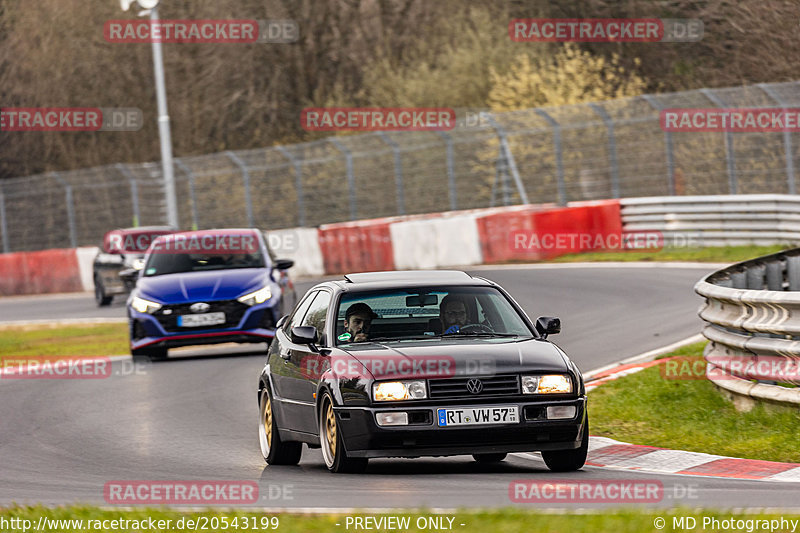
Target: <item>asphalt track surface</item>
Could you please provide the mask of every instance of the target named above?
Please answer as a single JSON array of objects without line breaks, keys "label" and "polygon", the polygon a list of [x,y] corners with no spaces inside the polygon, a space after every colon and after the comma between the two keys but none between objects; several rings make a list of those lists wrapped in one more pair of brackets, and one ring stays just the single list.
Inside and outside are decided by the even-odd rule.
[{"label": "asphalt track surface", "polygon": [[[663,483],[665,498],[654,506],[796,508],[800,499],[800,484],[626,472],[592,466],[570,474],[551,474],[537,454],[515,454],[499,465],[478,465],[469,457],[371,460],[366,474],[336,475],[327,472],[319,450],[305,449],[299,467],[267,466],[260,455],[257,438],[257,376],[264,363],[263,345],[234,349],[226,346],[171,354],[170,361],[134,367],[129,360],[115,361],[112,378],[92,380],[1,380],[0,389],[0,505],[42,503],[50,505],[82,502],[104,505],[103,486],[114,480],[246,480],[259,482],[260,508],[470,508],[527,505],[539,507],[596,507],[620,505],[550,501],[545,504],[515,504],[509,498],[509,484],[516,480],[657,480]],[[487,267],[474,272],[506,286],[532,318],[542,315],[560,316],[564,333],[554,338],[585,371],[689,337],[701,329],[696,313],[700,300],[692,291],[693,284],[713,267],[705,266],[689,268],[553,265],[545,267]],[[0,298],[0,321],[103,317],[125,317],[121,301],[105,309],[96,308],[89,294]],[[300,294],[314,283],[297,283]]]}]

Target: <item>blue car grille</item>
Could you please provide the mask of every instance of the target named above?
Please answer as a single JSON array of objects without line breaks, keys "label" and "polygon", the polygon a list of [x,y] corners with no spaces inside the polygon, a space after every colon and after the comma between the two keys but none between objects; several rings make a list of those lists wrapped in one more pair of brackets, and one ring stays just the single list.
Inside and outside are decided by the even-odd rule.
[{"label": "blue car grille", "polygon": [[[186,327],[178,326],[177,322],[178,316],[194,314],[190,308],[193,303],[178,304],[172,305],[165,305],[154,314],[154,315],[166,332],[172,333],[179,332],[185,332],[200,329],[221,329],[237,327],[249,306],[235,300],[226,300],[224,301],[209,301],[210,308],[204,313],[224,312],[226,320],[225,323],[209,326],[202,326],[198,328]],[[171,313],[165,314],[166,309],[171,311]]]}]

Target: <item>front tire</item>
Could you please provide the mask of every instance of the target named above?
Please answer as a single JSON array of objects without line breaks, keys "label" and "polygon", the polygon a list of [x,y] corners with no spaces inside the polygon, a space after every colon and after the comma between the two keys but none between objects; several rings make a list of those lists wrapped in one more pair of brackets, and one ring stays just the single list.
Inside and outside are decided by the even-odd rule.
[{"label": "front tire", "polygon": [[588,450],[589,435],[588,422],[588,416],[583,429],[581,446],[576,449],[552,451],[542,451],[541,453],[545,463],[551,471],[560,472],[576,471],[582,468],[586,461]]},{"label": "front tire", "polygon": [[302,454],[302,442],[285,442],[281,440],[277,424],[274,415],[272,400],[268,388],[264,387],[261,394],[260,405],[259,439],[262,455],[267,463],[271,465],[298,465]]},{"label": "front tire", "polygon": [[367,467],[368,459],[348,457],[343,444],[343,440],[333,407],[332,399],[329,393],[324,392],[320,406],[319,415],[319,430],[322,455],[327,467],[331,472],[338,473],[348,472],[353,473],[363,472]]},{"label": "front tire", "polygon": [[95,298],[96,304],[100,307],[102,307],[110,305],[113,299],[113,295],[108,297],[105,293],[104,287],[101,280],[95,276],[94,282],[95,288]]}]

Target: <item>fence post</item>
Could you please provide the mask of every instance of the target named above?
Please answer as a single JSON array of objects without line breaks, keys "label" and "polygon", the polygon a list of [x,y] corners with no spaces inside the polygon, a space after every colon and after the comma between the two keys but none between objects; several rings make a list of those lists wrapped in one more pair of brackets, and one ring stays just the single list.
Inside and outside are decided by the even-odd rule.
[{"label": "fence post", "polygon": [[190,199],[190,206],[192,221],[192,229],[197,231],[198,227],[196,200],[195,179],[193,171],[181,160],[176,158],[174,161],[181,169],[186,174],[189,185]]},{"label": "fence post", "polygon": [[612,195],[613,198],[620,198],[619,175],[619,170],[617,156],[617,151],[614,127],[614,122],[603,107],[595,103],[590,103],[589,106],[601,117],[607,128],[608,134],[608,140],[609,160],[611,173]]},{"label": "fence post", "polygon": [[542,109],[536,109],[535,112],[547,121],[553,130],[554,146],[554,153],[556,161],[557,177],[558,204],[564,207],[567,203],[567,197],[565,183],[565,173],[563,163],[563,154],[561,138],[561,128],[558,122]]},{"label": "fence post", "polygon": [[[787,181],[788,189],[789,194],[796,194],[796,189],[793,158],[791,136],[791,131],[787,128],[783,132],[783,140],[785,153]],[[756,85],[761,89],[771,98],[777,102],[786,113],[787,107],[786,103],[780,95],[769,85],[762,83]]]},{"label": "fence post", "polygon": [[284,146],[276,146],[275,148],[291,162],[295,172],[295,185],[297,198],[298,216],[298,225],[303,228],[306,224],[306,219],[303,188],[302,181],[302,171],[301,164],[298,159],[293,156]]},{"label": "fence post", "polygon": [[5,197],[2,188],[0,188],[0,233],[2,234],[3,246],[3,253],[9,253],[10,251],[9,235],[8,233],[6,213],[5,206]]},{"label": "fence post", "polygon": [[64,181],[57,172],[51,172],[52,177],[64,186],[65,190],[65,200],[67,208],[67,213],[71,248],[77,248],[77,236],[75,220],[74,204],[72,190],[72,186]]},{"label": "fence post", "polygon": [[505,158],[508,167],[515,182],[522,204],[528,204],[529,202],[526,192],[518,171],[513,154],[510,149],[505,129],[497,123],[492,114],[487,113],[487,117],[490,123],[495,130],[500,143],[500,150]]},{"label": "fence post", "polygon": [[131,199],[133,215],[133,227],[138,227],[140,224],[139,197],[138,192],[138,185],[133,175],[132,175],[124,164],[118,162],[115,166],[129,182],[131,193]]},{"label": "fence post", "polygon": [[457,194],[455,181],[454,162],[453,154],[454,150],[452,136],[443,131],[436,131],[437,134],[445,140],[446,146],[446,164],[447,170],[450,205],[451,212],[457,210]]},{"label": "fence post", "polygon": [[404,189],[402,164],[399,145],[384,132],[377,132],[377,135],[387,144],[392,148],[394,160],[394,169],[396,186],[397,202],[398,215],[405,215],[405,208]]},{"label": "fence post", "polygon": [[[668,190],[671,196],[677,196],[675,177],[674,152],[672,133],[671,131],[664,131],[666,163],[667,167]],[[653,95],[646,94],[641,97],[654,109],[659,112],[659,116],[658,121],[660,126],[660,112],[662,108],[659,102],[655,99]]]},{"label": "fence post", "polygon": [[[733,133],[730,131],[725,131],[725,145],[727,166],[729,181],[729,190],[730,194],[737,194],[737,180],[735,164],[735,154],[733,140]],[[725,108],[725,103],[709,89],[700,89],[700,92],[706,96],[713,103],[721,108]]]},{"label": "fence post", "polygon": [[244,188],[246,209],[246,214],[249,227],[255,227],[253,215],[252,199],[251,195],[250,178],[249,170],[243,161],[233,151],[225,151],[226,155],[240,168],[242,175]]},{"label": "fence post", "polygon": [[350,218],[352,220],[357,220],[357,207],[355,189],[355,182],[354,178],[352,154],[339,140],[334,137],[329,137],[328,139],[345,157],[347,179],[349,194]]}]

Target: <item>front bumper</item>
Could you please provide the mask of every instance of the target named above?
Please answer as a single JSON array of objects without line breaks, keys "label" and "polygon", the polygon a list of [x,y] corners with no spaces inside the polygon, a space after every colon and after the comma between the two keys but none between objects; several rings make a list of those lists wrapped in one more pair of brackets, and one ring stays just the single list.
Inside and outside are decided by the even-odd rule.
[{"label": "front bumper", "polygon": [[277,313],[278,305],[272,302],[249,307],[234,327],[183,328],[176,331],[168,331],[155,315],[137,312],[128,306],[130,342],[131,350],[147,347],[159,347],[172,348],[187,346],[233,342],[242,343],[252,343],[271,342],[275,332],[274,324],[278,321]]},{"label": "front bumper", "polygon": [[[506,453],[576,449],[580,447],[583,427],[586,422],[586,397],[575,399],[543,402],[517,401],[502,402],[502,405],[518,404],[521,417],[520,423],[449,427],[437,426],[436,409],[441,408],[460,408],[466,405],[444,403],[435,407],[416,407],[412,405],[389,408],[363,407],[335,407],[338,425],[342,433],[348,455],[354,457],[407,457],[465,455],[483,453]],[[375,417],[375,412],[398,411],[426,411],[430,411],[430,422],[403,426],[378,426]],[[576,405],[576,418],[560,420],[525,419],[526,408],[533,410],[556,405]]]}]

